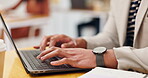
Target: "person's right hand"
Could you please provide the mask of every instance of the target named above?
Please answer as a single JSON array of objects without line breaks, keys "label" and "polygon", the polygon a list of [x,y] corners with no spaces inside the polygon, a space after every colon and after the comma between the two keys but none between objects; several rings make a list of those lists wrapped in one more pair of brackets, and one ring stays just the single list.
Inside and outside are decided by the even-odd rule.
[{"label": "person's right hand", "polygon": [[86,41],[84,39],[80,38],[74,39],[68,36],[64,35],[52,35],[50,36],[45,36],[41,42],[39,46],[34,46],[34,48],[39,49],[42,51],[45,50],[45,49],[47,46],[52,47],[52,46],[64,48],[86,48]]}]

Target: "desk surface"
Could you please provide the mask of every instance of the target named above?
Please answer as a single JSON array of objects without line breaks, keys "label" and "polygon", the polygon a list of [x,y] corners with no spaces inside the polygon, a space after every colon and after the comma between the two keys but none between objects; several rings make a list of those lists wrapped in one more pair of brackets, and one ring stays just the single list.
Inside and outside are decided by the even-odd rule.
[{"label": "desk surface", "polygon": [[[74,73],[75,72],[71,73],[55,74],[53,75],[43,76],[33,77],[26,73],[20,61],[20,60],[17,55],[14,51],[10,52],[6,52],[5,59],[4,75],[4,78],[76,78],[84,74],[84,72],[76,72]],[[29,47],[28,49],[30,49]]]}]

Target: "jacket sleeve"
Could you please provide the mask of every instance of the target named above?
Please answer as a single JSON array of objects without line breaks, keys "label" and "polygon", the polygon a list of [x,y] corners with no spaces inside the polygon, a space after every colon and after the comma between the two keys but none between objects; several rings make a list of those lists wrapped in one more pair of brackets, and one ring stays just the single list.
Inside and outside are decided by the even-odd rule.
[{"label": "jacket sleeve", "polygon": [[122,69],[126,70],[131,69],[135,71],[146,73],[148,73],[148,55],[147,50],[148,52],[148,47],[144,48],[138,49],[131,47],[120,47],[118,48],[114,48],[114,52],[117,60],[118,62],[118,69]]},{"label": "jacket sleeve", "polygon": [[92,49],[96,47],[103,46],[109,49],[113,48],[114,47],[118,47],[119,46],[119,42],[118,37],[116,25],[114,15],[114,3],[112,0],[111,3],[110,2],[111,6],[110,10],[111,8],[108,19],[104,27],[104,28],[103,32],[100,33],[95,36],[91,37],[82,37],[86,40],[87,44],[87,48],[89,49]]},{"label": "jacket sleeve", "polygon": [[114,18],[112,14],[112,12],[110,12],[109,17],[105,26],[104,25],[104,29],[103,32],[100,33],[95,36],[91,37],[83,37],[87,42],[87,47],[88,49],[92,49],[99,46],[103,46],[107,48],[112,48],[118,46],[119,46],[119,42],[118,38],[117,31],[115,23]]}]

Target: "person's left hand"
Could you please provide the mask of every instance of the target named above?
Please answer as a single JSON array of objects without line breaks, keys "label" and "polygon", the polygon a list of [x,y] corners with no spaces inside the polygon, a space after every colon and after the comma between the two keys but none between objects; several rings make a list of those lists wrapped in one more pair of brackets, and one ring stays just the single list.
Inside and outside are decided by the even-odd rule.
[{"label": "person's left hand", "polygon": [[57,56],[62,57],[62,59],[60,60],[55,61],[51,62],[51,65],[57,65],[68,64],[72,66],[72,67],[83,68],[92,68],[96,67],[96,57],[93,53],[92,50],[85,49],[79,48],[62,48],[52,47],[42,52],[41,53],[41,54],[37,56],[37,58],[43,60],[43,61],[50,58]]}]

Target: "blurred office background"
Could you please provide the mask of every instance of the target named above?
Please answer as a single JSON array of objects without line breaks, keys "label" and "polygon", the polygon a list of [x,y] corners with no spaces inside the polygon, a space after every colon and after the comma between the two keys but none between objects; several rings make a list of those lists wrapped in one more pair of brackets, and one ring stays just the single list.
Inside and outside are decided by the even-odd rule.
[{"label": "blurred office background", "polygon": [[[35,45],[39,45],[43,37],[44,36],[56,34],[65,34],[74,38],[81,36],[92,36],[102,31],[104,24],[105,24],[108,17],[108,12],[110,8],[110,0],[0,0],[0,11],[5,19],[13,38],[18,45],[18,46],[22,48],[25,47],[31,47]],[[4,36],[2,28],[1,27],[3,26],[0,26],[0,38],[4,38],[8,48],[10,51],[13,47],[10,44],[9,40]]]}]

